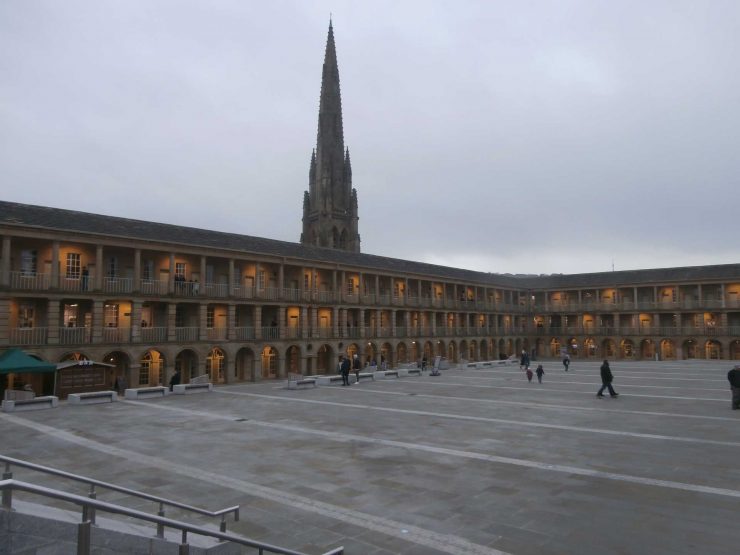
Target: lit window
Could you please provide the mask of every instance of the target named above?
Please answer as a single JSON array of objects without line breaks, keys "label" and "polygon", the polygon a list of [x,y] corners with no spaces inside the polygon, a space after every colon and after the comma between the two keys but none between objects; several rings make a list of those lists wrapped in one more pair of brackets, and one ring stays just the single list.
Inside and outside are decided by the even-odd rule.
[{"label": "lit window", "polygon": [[67,253],[66,262],[66,279],[79,279],[81,272],[81,268],[80,253]]}]

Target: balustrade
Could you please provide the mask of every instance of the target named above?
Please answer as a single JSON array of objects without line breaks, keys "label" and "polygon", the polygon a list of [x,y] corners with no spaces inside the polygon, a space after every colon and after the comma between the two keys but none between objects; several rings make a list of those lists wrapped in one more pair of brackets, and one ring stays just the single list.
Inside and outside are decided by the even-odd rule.
[{"label": "balustrade", "polygon": [[48,274],[25,272],[10,272],[10,286],[12,289],[25,290],[45,290],[49,289],[50,281],[50,277]]}]

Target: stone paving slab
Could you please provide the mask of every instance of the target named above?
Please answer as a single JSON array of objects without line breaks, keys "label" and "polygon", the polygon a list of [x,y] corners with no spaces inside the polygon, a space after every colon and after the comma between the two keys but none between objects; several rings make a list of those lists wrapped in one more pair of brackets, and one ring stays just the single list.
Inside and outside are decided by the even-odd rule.
[{"label": "stone paving slab", "polygon": [[[576,362],[566,374],[558,361],[545,361],[544,383],[528,383],[522,372],[511,366],[443,371],[441,377],[365,382],[346,388],[324,387],[288,391],[281,382],[219,386],[209,395],[180,396],[77,407],[62,402],[58,409],[0,416],[0,452],[211,509],[241,504],[241,522],[228,522],[228,530],[315,555],[342,544],[350,554],[515,554],[737,554],[736,520],[740,505],[740,411],[731,411],[726,361],[612,362],[619,399],[597,399],[600,361]],[[86,488],[17,469],[14,477],[85,494]],[[150,503],[128,499],[113,492],[99,492],[98,499],[154,511]],[[169,516],[203,524],[206,520],[174,511]]]}]

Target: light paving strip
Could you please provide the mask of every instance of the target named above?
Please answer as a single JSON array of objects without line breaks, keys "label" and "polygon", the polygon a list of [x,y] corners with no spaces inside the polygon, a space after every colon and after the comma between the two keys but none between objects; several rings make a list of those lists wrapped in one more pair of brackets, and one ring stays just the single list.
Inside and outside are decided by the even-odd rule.
[{"label": "light paving strip", "polygon": [[[727,383],[727,379],[703,378],[667,377],[660,377],[648,376],[641,373],[634,375],[628,372],[620,370],[617,375],[621,378],[638,379],[643,378],[653,380],[680,381],[697,381],[706,382]],[[524,371],[493,372],[485,370],[478,370],[466,369],[459,375],[476,374],[492,375],[499,376],[503,374],[518,375],[522,375]],[[567,376],[574,376],[570,372],[566,373],[562,371],[552,370],[548,370],[545,375]],[[575,374],[579,377],[592,377],[600,379],[600,374],[596,373],[589,373],[579,372]]]},{"label": "light paving strip", "polygon": [[[547,394],[560,393],[565,393],[586,394],[592,397],[594,396],[593,391],[574,390],[562,389],[550,389],[546,387],[540,387],[536,384],[529,384],[525,386],[485,385],[472,384],[463,382],[454,382],[450,381],[434,382],[426,382],[436,386],[444,386],[449,385],[457,387],[463,387],[485,389],[492,389],[523,390]],[[716,398],[693,397],[681,396],[653,395],[634,393],[629,393],[629,397],[634,397],[658,399],[665,399],[720,402],[729,403],[729,387],[728,389],[728,396],[722,399]],[[623,388],[622,384],[615,384],[618,389]],[[587,384],[599,387],[602,384]]]},{"label": "light paving strip", "polygon": [[[642,385],[626,384],[619,382],[619,388],[652,389],[686,389],[686,386],[652,385]],[[602,384],[599,382],[562,381],[562,380],[552,381],[548,382],[555,385],[565,384],[570,385],[586,385],[594,387],[598,387]],[[468,380],[503,381],[511,381],[510,378],[493,377],[461,376],[454,377]],[[692,387],[692,391],[704,391],[715,392],[726,391],[725,389],[711,388],[698,388]],[[526,378],[524,372],[520,373],[522,381]],[[728,387],[729,390],[729,382]]]},{"label": "light paving strip", "polygon": [[600,434],[647,439],[661,440],[695,444],[701,444],[731,447],[740,447],[740,442],[733,442],[674,436],[623,431],[619,430],[604,429],[535,422],[531,422],[445,413],[419,410],[384,407],[379,407],[371,405],[307,399],[232,391],[218,390],[220,394],[263,398],[275,400],[359,409],[448,419],[503,424],[515,426],[529,427]]},{"label": "light paving strip", "polygon": [[[27,427],[34,430],[83,447],[127,460],[140,465],[158,468],[167,468],[169,472],[221,486],[249,495],[320,515],[362,528],[397,538],[445,553],[465,555],[510,555],[505,552],[471,542],[455,535],[437,533],[426,529],[316,500],[259,484],[179,464],[172,461],[135,452],[128,449],[122,449],[85,438],[64,430],[18,417],[0,413],[0,417],[8,423]],[[125,401],[125,403],[143,405],[152,408],[184,412],[190,415],[197,415],[208,418],[234,421],[236,416],[224,416],[202,411],[197,411],[134,401]],[[252,420],[243,424],[255,424]]]},{"label": "light paving strip", "polygon": [[[702,415],[695,415],[679,413],[650,411],[642,411],[622,409],[611,409],[600,407],[589,407],[540,403],[533,405],[529,402],[500,400],[442,395],[434,395],[415,392],[414,396],[418,398],[426,398],[444,400],[456,400],[468,402],[477,402],[496,405],[496,404],[518,406],[523,406],[530,410],[539,409],[585,411],[653,416],[675,418],[702,419],[718,421],[738,422],[737,418]],[[410,393],[404,392],[372,389],[366,386],[352,390],[352,392],[369,393],[384,395],[390,395],[407,397]],[[418,385],[418,382],[413,385]]]}]

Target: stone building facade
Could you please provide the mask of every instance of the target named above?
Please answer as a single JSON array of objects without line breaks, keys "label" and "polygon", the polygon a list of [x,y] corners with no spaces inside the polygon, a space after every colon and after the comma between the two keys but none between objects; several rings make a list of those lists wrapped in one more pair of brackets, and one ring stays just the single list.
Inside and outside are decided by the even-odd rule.
[{"label": "stone building facade", "polygon": [[[286,377],[289,372],[308,374],[334,373],[338,354],[359,354],[362,360],[394,365],[442,355],[451,361],[499,359],[528,350],[539,358],[559,358],[566,351],[574,358],[648,359],[740,359],[740,264],[569,275],[527,276],[485,273],[360,253],[356,193],[352,186],[349,153],[344,149],[338,75],[333,30],[330,25],[324,65],[316,152],[312,156],[308,191],[305,195],[301,243],[295,243],[0,201],[0,350],[17,346],[48,361],[92,360],[111,364],[101,386],[110,387],[116,376],[125,376],[131,387],[166,383],[177,368],[185,381],[207,373],[215,384]],[[54,388],[54,384],[44,383],[36,390]]]}]

